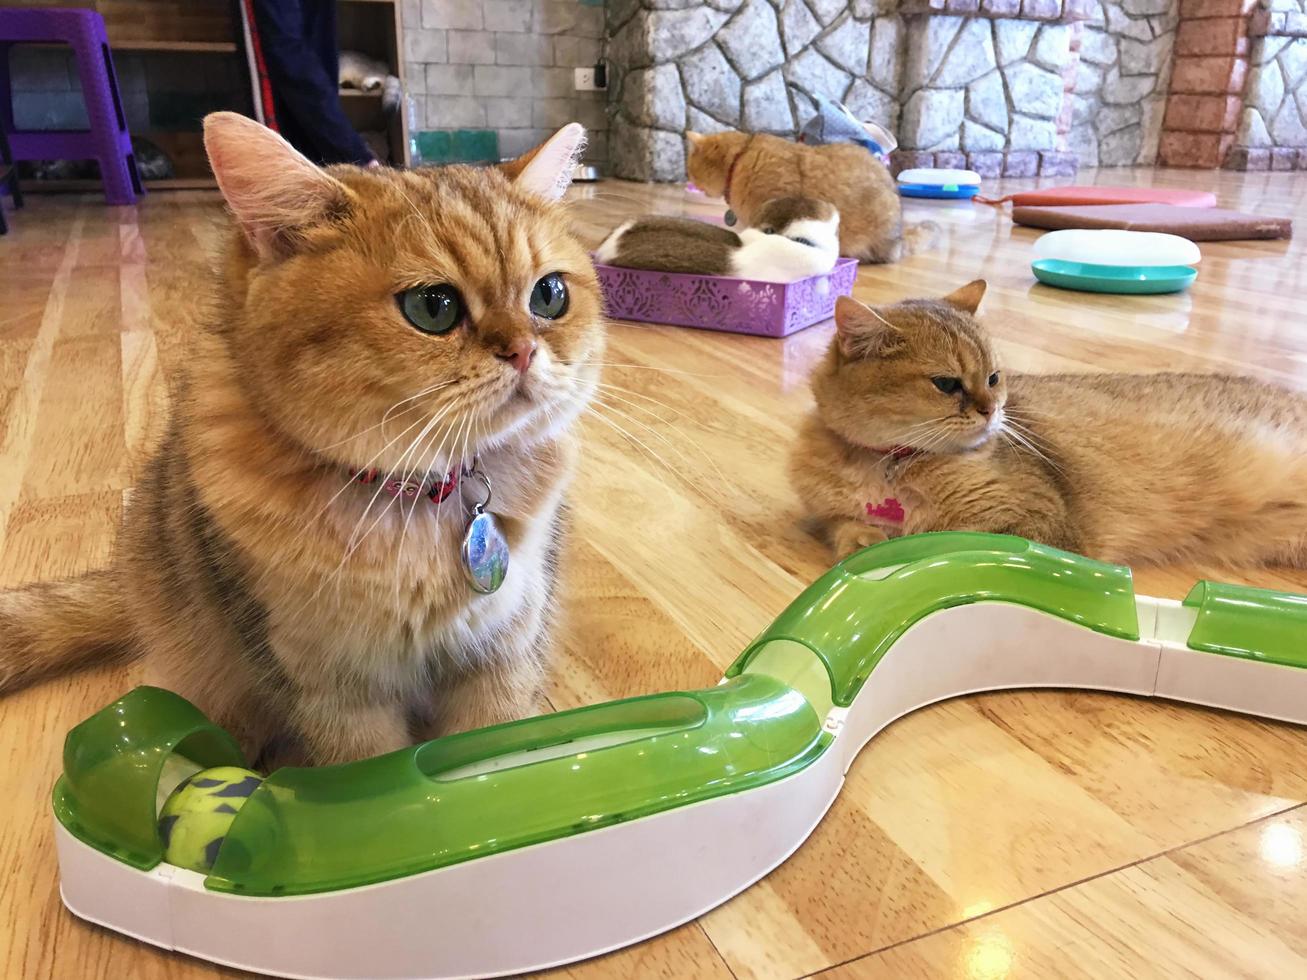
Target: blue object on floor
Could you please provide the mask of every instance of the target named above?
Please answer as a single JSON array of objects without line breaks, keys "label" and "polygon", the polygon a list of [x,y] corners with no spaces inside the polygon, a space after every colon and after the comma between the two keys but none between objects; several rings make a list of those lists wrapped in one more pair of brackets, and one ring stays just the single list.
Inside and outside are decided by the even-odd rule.
[{"label": "blue object on floor", "polygon": [[908,197],[942,199],[968,199],[976,195],[980,189],[978,185],[969,185],[947,184],[941,185],[919,184],[899,184],[899,191],[902,196]]}]

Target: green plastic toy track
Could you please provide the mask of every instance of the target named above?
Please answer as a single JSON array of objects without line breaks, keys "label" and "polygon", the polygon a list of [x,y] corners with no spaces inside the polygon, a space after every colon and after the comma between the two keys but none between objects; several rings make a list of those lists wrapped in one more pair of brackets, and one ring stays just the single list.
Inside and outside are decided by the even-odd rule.
[{"label": "green plastic toy track", "polygon": [[[1138,640],[1137,610],[1129,570],[1005,536],[949,533],[902,538],[870,548],[842,562],[804,592],[731,666],[723,683],[703,691],[661,694],[563,712],[440,739],[373,759],[341,766],[279,770],[264,781],[237,815],[206,884],[209,889],[255,896],[310,894],[384,881],[610,825],[764,785],[809,767],[832,742],[822,725],[830,707],[850,705],[888,649],[913,624],[938,610],[979,601],[1022,604],[1110,636]],[[156,791],[164,760],[175,751],[205,766],[243,764],[234,742],[181,698],[155,688],[139,688],[70,731],[54,802],[57,818],[80,840],[135,867],[150,868],[163,858],[155,822]],[[1190,647],[1306,667],[1307,598],[1201,583],[1185,603],[1199,608]]]}]

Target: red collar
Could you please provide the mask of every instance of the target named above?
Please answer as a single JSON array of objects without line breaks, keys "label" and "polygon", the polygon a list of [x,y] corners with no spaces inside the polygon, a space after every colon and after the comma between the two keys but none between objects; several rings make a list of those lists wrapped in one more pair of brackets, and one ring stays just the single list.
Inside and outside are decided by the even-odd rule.
[{"label": "red collar", "polygon": [[[423,493],[434,503],[440,503],[447,499],[459,485],[460,474],[457,468],[450,470],[444,477],[426,475],[420,479],[407,479],[392,477],[384,482],[382,489],[391,496],[412,499]],[[360,483],[369,485],[375,483],[381,476],[383,471],[379,467],[361,470],[349,470],[350,477]]]},{"label": "red collar", "polygon": [[733,160],[728,169],[723,195],[724,200],[729,207],[730,204],[730,193],[736,166],[741,158],[744,154],[745,150],[741,150]]},{"label": "red collar", "polygon": [[734,173],[737,165],[742,158],[748,151],[756,135],[756,134],[750,136],[745,145],[741,150],[734,158],[728,168],[723,194],[723,198],[727,205],[730,206],[730,193],[733,181]]}]

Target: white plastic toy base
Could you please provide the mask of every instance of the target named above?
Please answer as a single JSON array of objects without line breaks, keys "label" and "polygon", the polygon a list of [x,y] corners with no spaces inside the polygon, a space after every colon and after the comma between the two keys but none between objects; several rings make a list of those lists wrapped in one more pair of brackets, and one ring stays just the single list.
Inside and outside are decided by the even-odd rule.
[{"label": "white plastic toy base", "polygon": [[1137,597],[1142,638],[1136,642],[1115,639],[1023,606],[987,602],[943,610],[916,623],[886,654],[849,709],[833,708],[824,723],[835,742],[817,761],[793,776],[761,787],[575,836],[384,883],[324,894],[278,898],[250,898],[205,891],[202,875],[163,864],[145,873],[114,860],[77,840],[55,821],[64,901],[75,914],[141,940],[233,967],[286,977],[385,980],[498,976],[560,965],[636,943],[697,917],[748,887],[790,856],[812,832],[837,795],[847,769],[865,743],[898,718],[933,702],[980,691],[1025,688],[1077,688],[1159,697],[1307,724],[1307,670],[1193,651],[1185,646],[1195,613],[1172,601]]},{"label": "white plastic toy base", "polygon": [[981,175],[972,170],[939,168],[915,168],[901,171],[897,178],[898,183],[937,186],[955,185],[960,186],[979,186],[982,180]]},{"label": "white plastic toy base", "polygon": [[1032,249],[1035,259],[1052,259],[1090,264],[1121,266],[1190,266],[1201,262],[1201,251],[1192,241],[1172,234],[1111,229],[1065,229],[1048,232],[1037,239]]}]

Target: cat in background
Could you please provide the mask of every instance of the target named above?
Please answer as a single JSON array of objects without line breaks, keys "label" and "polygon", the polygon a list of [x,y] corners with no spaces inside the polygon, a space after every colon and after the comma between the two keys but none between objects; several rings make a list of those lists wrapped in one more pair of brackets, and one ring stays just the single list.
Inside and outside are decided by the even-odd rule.
[{"label": "cat in background", "polygon": [[736,231],[693,219],[673,217],[647,217],[627,221],[610,233],[594,254],[599,261],[610,265],[667,272],[737,277],[750,280],[788,282],[830,272],[839,256],[839,213],[828,202],[805,198],[780,198],[765,203],[753,216],[756,226]]},{"label": "cat in background", "polygon": [[389,113],[398,111],[402,98],[401,80],[390,72],[389,66],[383,62],[356,51],[342,50],[339,57],[339,84],[342,89],[350,88],[365,92],[382,91],[383,109]]},{"label": "cat in background", "polygon": [[724,197],[727,205],[745,225],[757,226],[757,214],[771,199],[782,197],[818,198],[830,202],[840,215],[840,254],[871,263],[893,262],[933,244],[940,228],[932,221],[905,228],[902,221],[901,202],[896,183],[886,167],[864,147],[850,142],[807,146],[769,135],[729,132],[707,135],[689,131],[688,178],[707,194]]},{"label": "cat in background", "polygon": [[[42,160],[23,165],[24,175],[39,180],[99,179],[101,171],[97,160]],[[131,136],[132,154],[141,180],[159,180],[173,178],[175,174],[172,160],[158,145],[143,137]]]},{"label": "cat in background", "polygon": [[[374,756],[426,738],[535,714],[551,647],[556,572],[577,438],[573,425],[595,392],[604,343],[600,289],[589,257],[559,205],[585,136],[573,123],[523,159],[501,169],[458,166],[411,171],[314,165],[271,130],[231,112],[207,116],[203,134],[213,172],[234,219],[173,400],[169,430],[133,493],[112,566],[79,578],[0,592],[0,692],[77,664],[144,656],[147,680],[185,696],[238,738],[250,759],[330,764]],[[474,507],[485,503],[511,549],[511,568],[498,591],[479,595],[466,579],[459,548]]]},{"label": "cat in background", "polygon": [[976,314],[986,283],[978,280],[938,300],[912,300],[870,309],[845,296],[836,303],[836,338],[811,378],[816,407],[804,423],[790,459],[792,479],[808,510],[821,522],[840,556],[894,536],[929,531],[958,530],[1009,533],[1116,563],[1186,560],[1307,566],[1307,396],[1246,378],[1192,373],[1022,375],[1004,371]]}]

